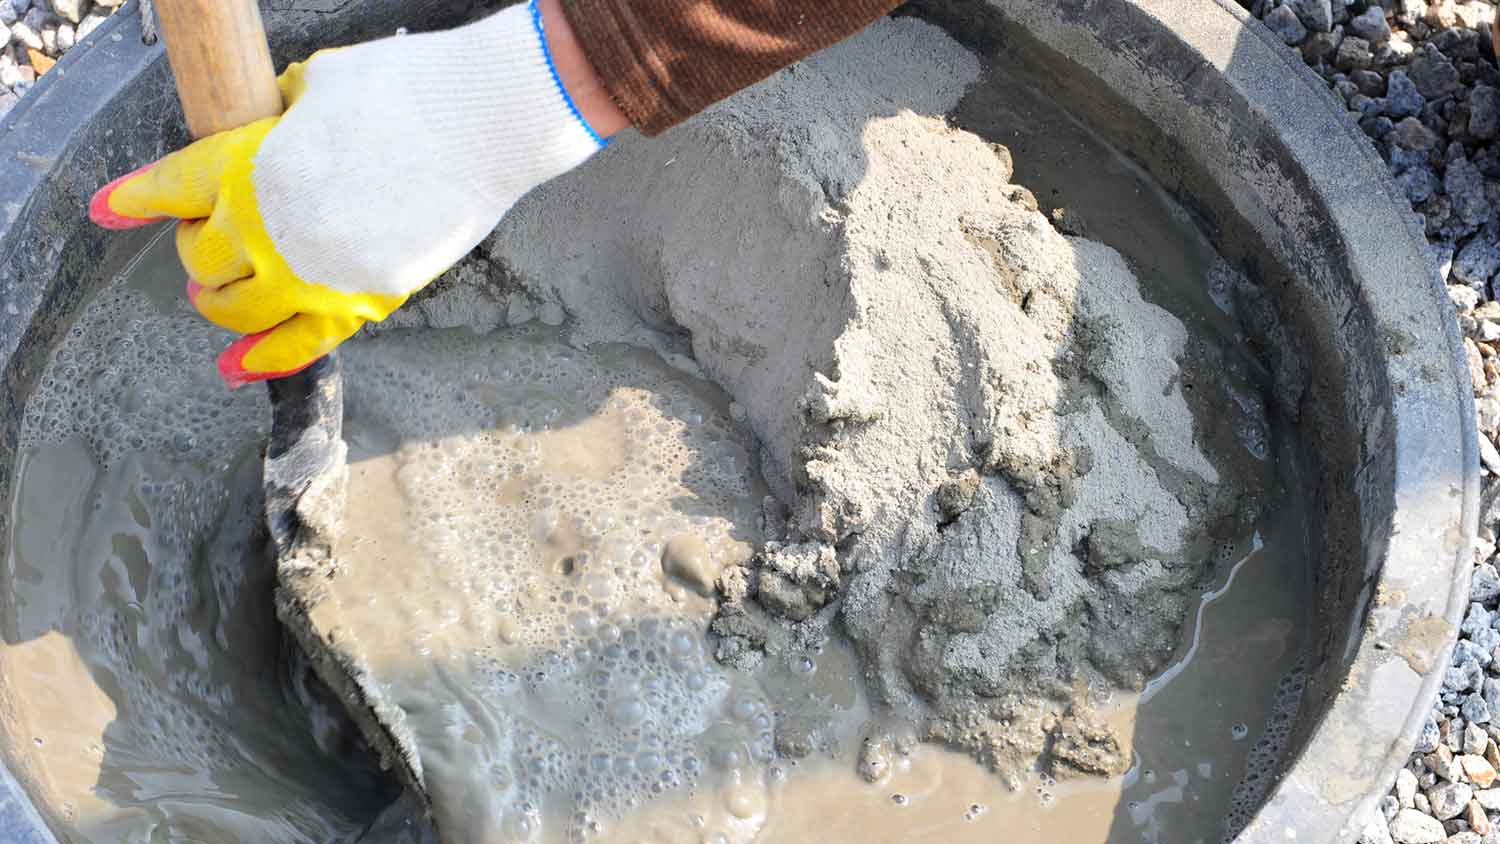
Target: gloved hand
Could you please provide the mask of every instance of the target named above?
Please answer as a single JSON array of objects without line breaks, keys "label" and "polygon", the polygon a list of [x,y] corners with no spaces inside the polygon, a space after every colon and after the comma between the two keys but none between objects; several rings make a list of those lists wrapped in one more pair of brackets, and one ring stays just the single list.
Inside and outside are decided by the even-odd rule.
[{"label": "gloved hand", "polygon": [[102,227],[127,228],[178,217],[177,247],[189,277],[188,296],[206,319],[244,336],[220,355],[219,370],[230,386],[299,372],[356,332],[366,322],[381,320],[480,242],[523,193],[583,162],[605,143],[581,118],[556,76],[534,0],[453,31],[400,36],[319,54],[287,70],[280,79],[286,114],[206,138],[101,188],[90,205],[91,218]]}]

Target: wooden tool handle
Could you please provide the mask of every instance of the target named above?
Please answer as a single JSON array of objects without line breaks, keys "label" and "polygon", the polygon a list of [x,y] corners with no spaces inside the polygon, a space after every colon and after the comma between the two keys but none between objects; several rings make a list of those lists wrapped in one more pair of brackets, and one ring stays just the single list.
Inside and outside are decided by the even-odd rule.
[{"label": "wooden tool handle", "polygon": [[155,0],[155,9],[188,126],[194,137],[200,138],[282,113],[282,101],[256,0]]}]

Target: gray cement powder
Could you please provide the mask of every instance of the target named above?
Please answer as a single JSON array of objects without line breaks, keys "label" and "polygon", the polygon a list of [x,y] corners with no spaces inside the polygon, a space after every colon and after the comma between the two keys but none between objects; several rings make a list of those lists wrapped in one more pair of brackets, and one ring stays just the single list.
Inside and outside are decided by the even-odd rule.
[{"label": "gray cement powder", "polygon": [[[1080,690],[1138,687],[1172,655],[1191,592],[1213,560],[1212,537],[1244,523],[1258,477],[1200,449],[1184,391],[1187,333],[1178,319],[1143,299],[1131,270],[1112,248],[1056,232],[1025,190],[1010,184],[1009,153],[942,120],[981,73],[978,60],[933,26],[905,18],[881,22],[852,41],[798,65],[655,141],[628,139],[523,200],[486,244],[488,258],[525,289],[507,298],[469,265],[403,318],[406,324],[479,324],[568,317],[573,344],[623,342],[649,347],[721,384],[762,444],[761,465],[772,492],[763,550],[719,577],[718,657],[742,668],[840,627],[860,651],[874,696],[934,739],[968,750],[1004,772],[1030,766],[1051,740],[1056,764],[1098,774],[1120,770],[1119,746],[1088,716]],[[778,748],[795,755],[820,745],[816,725],[779,726]]]}]

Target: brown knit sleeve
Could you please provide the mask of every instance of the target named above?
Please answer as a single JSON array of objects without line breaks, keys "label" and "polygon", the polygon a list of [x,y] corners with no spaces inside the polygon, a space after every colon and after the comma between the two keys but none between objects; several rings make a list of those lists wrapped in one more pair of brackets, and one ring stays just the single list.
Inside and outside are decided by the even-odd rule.
[{"label": "brown knit sleeve", "polygon": [[650,136],[659,133],[714,103],[796,61],[853,34],[900,5],[905,0],[564,0],[563,9],[585,52],[621,110],[637,129]]}]

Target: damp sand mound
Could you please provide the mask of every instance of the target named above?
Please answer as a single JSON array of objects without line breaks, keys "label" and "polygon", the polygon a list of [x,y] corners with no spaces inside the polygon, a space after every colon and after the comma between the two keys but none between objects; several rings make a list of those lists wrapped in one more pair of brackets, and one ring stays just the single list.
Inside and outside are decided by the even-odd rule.
[{"label": "damp sand mound", "polygon": [[[381,723],[372,738],[434,807],[445,835],[492,822],[526,827],[559,816],[571,837],[651,794],[707,794],[717,815],[729,841],[753,836],[764,807],[755,765],[767,751],[760,721],[777,707],[744,674],[829,634],[853,641],[875,700],[928,737],[964,749],[1005,773],[1031,766],[1049,745],[1056,766],[1096,774],[1119,772],[1129,755],[1087,711],[1085,690],[1137,689],[1174,654],[1187,606],[1216,559],[1215,537],[1239,534],[1263,478],[1204,446],[1240,420],[1232,406],[1211,422],[1185,387],[1211,382],[1181,321],[1144,299],[1128,264],[1107,246],[1058,233],[1025,189],[1012,184],[1009,152],[943,120],[981,73],[980,61],[932,25],[890,19],[653,141],[627,139],[521,201],[481,250],[378,330],[491,328],[537,321],[560,327],[552,345],[589,358],[497,369],[470,345],[415,347],[398,366],[387,346],[379,400],[359,402],[361,345],[351,346],[351,417],[375,442],[354,447],[396,459],[387,487],[416,510],[366,527],[411,525],[417,544],[394,560],[376,547],[334,549],[341,587],[298,582],[312,634],[358,675]],[[538,441],[553,421],[586,426],[612,413],[638,414],[615,433],[594,432],[622,461],[603,475],[550,463],[548,448],[588,454],[589,444]],[[775,723],[775,748],[792,756],[832,746],[816,714],[798,713]],[[722,387],[723,402],[698,408],[650,396],[671,388],[666,366]],[[556,412],[511,411],[512,392],[555,365],[573,374],[519,399]],[[656,666],[648,670],[603,663],[627,633]],[[608,362],[634,349],[655,351],[653,366],[621,377]],[[436,428],[423,420],[423,403],[471,407]],[[371,591],[349,586],[398,565],[400,582]],[[391,614],[359,604],[369,595],[400,595]],[[368,486],[349,505],[354,519],[381,494]],[[698,764],[717,770],[706,789],[673,790],[701,776]],[[713,457],[722,444],[744,441],[744,459]],[[588,386],[592,382],[645,390],[633,399]],[[714,466],[695,483],[670,466]],[[514,589],[503,581],[528,566],[540,573]],[[461,385],[435,391],[423,385],[438,372]],[[769,492],[750,508],[757,467]],[[584,578],[607,573],[611,585],[598,595]],[[446,491],[420,514],[423,489]],[[524,650],[496,658],[494,641]],[[487,516],[463,520],[474,499]]]}]

